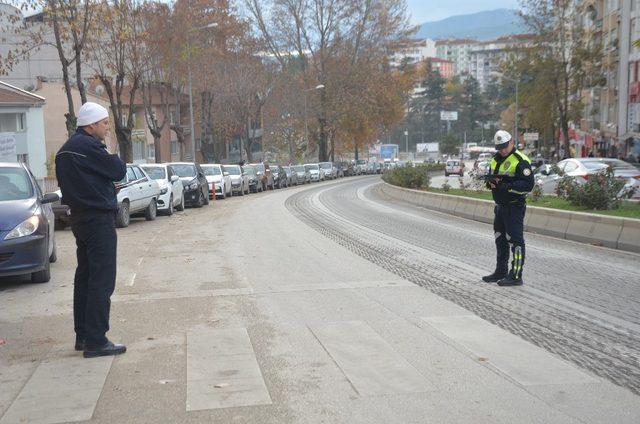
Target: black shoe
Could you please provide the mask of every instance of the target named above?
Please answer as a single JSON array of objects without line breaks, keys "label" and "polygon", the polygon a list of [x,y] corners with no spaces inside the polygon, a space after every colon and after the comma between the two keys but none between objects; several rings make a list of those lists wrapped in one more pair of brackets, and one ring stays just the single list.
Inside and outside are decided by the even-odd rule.
[{"label": "black shoe", "polygon": [[495,272],[489,275],[482,277],[482,281],[489,283],[494,283],[499,281],[507,276],[507,272],[501,273],[495,270]]},{"label": "black shoe", "polygon": [[523,281],[522,278],[514,278],[513,275],[509,274],[508,276],[498,281],[497,284],[500,286],[519,286],[523,285]]},{"label": "black shoe", "polygon": [[113,356],[122,354],[126,352],[126,346],[119,344],[115,344],[108,340],[107,344],[101,347],[92,349],[85,348],[83,354],[84,358],[90,358],[104,356]]}]

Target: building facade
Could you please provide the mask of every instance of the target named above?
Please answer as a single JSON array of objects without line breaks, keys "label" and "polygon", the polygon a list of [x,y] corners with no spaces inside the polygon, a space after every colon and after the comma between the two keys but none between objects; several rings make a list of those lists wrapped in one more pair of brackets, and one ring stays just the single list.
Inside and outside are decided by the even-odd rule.
[{"label": "building facade", "polygon": [[27,164],[36,178],[41,182],[47,175],[44,114],[45,98],[28,92],[6,83],[0,81],[0,138],[2,142],[0,146],[0,162],[22,162]]},{"label": "building facade", "polygon": [[436,56],[437,58],[450,61],[454,63],[454,75],[463,77],[469,74],[471,62],[471,53],[478,43],[478,40],[468,39],[446,39],[436,41]]}]

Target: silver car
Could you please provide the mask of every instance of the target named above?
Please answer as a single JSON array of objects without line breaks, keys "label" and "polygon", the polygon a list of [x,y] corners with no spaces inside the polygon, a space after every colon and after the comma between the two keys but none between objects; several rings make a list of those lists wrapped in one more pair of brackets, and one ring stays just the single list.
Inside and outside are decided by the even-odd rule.
[{"label": "silver car", "polygon": [[[634,198],[640,198],[640,171],[632,165],[621,160],[610,158],[570,158],[558,162],[557,167],[561,172],[561,174],[575,177],[578,183],[585,183],[590,177],[603,171],[607,166],[611,166],[615,177],[625,181],[625,188],[630,188],[635,189]],[[554,194],[557,186],[562,176],[556,173],[554,167],[550,165],[544,165],[536,170],[535,177],[536,183],[541,187],[544,194]]]},{"label": "silver car", "polygon": [[293,171],[297,174],[298,182],[300,184],[310,183],[311,182],[311,178],[310,173],[306,168],[304,165],[296,165],[291,167]]},{"label": "silver car", "polygon": [[231,181],[232,193],[243,196],[250,193],[249,184],[249,177],[242,169],[239,165],[223,165],[223,176],[231,176]]}]

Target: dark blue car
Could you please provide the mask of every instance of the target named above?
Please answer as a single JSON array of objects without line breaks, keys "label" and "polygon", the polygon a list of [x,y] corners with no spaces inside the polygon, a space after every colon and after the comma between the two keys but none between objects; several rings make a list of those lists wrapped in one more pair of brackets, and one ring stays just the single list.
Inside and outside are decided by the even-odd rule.
[{"label": "dark blue car", "polygon": [[56,252],[54,234],[53,215],[51,203],[59,199],[56,193],[52,193],[43,195],[34,177],[25,165],[16,163],[0,163],[0,277],[30,275],[32,283],[42,283],[50,281],[50,263],[56,261]]}]

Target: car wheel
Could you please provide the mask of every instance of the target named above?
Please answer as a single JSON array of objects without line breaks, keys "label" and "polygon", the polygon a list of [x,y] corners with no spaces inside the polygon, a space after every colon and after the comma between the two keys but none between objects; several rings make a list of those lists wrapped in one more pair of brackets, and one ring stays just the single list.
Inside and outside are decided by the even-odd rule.
[{"label": "car wheel", "polygon": [[448,177],[449,175],[446,171],[445,173],[445,177]]},{"label": "car wheel", "polygon": [[185,207],[184,193],[181,197],[181,201],[180,204],[175,208],[179,211],[184,211]]},{"label": "car wheel", "polygon": [[172,216],[174,212],[174,205],[173,207],[174,202],[173,195],[171,195],[169,200],[169,204],[167,214],[168,216]]},{"label": "car wheel", "polygon": [[48,259],[45,264],[45,269],[41,271],[37,272],[31,274],[31,282],[35,284],[45,283],[50,281],[50,262]]},{"label": "car wheel", "polygon": [[129,203],[125,201],[119,206],[116,216],[116,228],[124,228],[129,226],[130,220],[129,207]]},{"label": "car wheel", "polygon": [[57,247],[55,239],[55,236],[53,242],[53,247],[52,252],[49,258],[49,262],[51,263],[55,263],[57,260]]},{"label": "car wheel", "polygon": [[148,221],[152,221],[156,219],[157,213],[157,204],[155,198],[154,197],[145,211],[145,219]]}]

